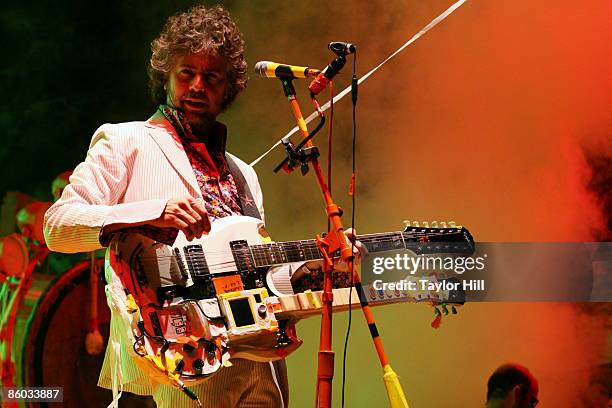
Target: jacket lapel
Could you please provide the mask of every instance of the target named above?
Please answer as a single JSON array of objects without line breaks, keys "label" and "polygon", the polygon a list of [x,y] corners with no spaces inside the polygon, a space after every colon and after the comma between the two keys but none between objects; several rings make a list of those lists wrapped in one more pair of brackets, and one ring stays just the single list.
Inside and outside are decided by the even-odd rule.
[{"label": "jacket lapel", "polygon": [[173,168],[194,197],[202,197],[193,169],[181,143],[177,133],[169,121],[158,112],[145,123],[149,134],[159,147]]}]

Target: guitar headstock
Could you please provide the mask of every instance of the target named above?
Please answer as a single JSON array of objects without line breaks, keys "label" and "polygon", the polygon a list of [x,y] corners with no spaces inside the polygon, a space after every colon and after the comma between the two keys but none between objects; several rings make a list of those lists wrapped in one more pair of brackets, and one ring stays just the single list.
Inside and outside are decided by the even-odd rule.
[{"label": "guitar headstock", "polygon": [[453,249],[460,249],[456,252],[474,253],[475,245],[472,235],[467,228],[461,225],[457,225],[455,221],[443,222],[433,221],[429,222],[425,221],[424,222],[404,220],[405,227],[403,231],[404,239],[410,242],[425,244],[431,243],[433,244],[437,243],[456,244]]}]

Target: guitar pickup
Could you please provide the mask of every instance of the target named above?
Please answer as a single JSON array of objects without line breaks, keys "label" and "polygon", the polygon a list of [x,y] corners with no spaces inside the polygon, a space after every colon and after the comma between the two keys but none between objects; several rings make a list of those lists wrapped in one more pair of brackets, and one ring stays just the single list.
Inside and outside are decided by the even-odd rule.
[{"label": "guitar pickup", "polygon": [[185,259],[192,279],[195,284],[205,283],[210,280],[210,272],[203,249],[201,245],[188,245],[183,248]]}]

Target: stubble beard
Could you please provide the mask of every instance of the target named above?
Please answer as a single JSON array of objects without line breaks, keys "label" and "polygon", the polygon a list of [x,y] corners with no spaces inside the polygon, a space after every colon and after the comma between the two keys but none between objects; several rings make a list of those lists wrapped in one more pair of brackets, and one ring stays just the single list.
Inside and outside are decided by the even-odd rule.
[{"label": "stubble beard", "polygon": [[185,111],[185,117],[194,135],[199,136],[205,136],[212,129],[213,125],[216,121],[216,116],[210,113],[196,114]]}]

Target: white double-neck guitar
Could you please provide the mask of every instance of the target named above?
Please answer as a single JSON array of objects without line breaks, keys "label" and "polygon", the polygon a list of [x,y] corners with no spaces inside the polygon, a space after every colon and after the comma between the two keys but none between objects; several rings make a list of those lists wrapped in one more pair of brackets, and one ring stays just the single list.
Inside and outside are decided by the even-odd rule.
[{"label": "white double-neck guitar", "polygon": [[[290,263],[322,259],[315,240],[271,242],[262,221],[251,217],[235,216],[215,220],[209,235],[188,242],[181,233],[172,247],[137,234],[120,233],[111,241],[110,266],[127,294],[126,311],[133,323],[127,329],[141,366],[151,372],[154,377],[168,377],[170,382],[191,385],[213,374],[232,357],[246,358],[258,361],[270,361],[285,357],[302,344],[294,332],[296,320],[318,313],[320,309],[319,294],[315,292],[293,293],[290,268],[281,268],[278,274],[272,267]],[[370,253],[394,250],[409,250],[416,254],[472,254],[475,242],[464,227],[413,227],[397,232],[361,235],[357,237]],[[438,303],[454,302],[456,294],[409,294],[400,292],[384,294],[373,291],[368,299],[374,303],[378,301],[423,300]],[[349,288],[335,290],[335,304],[339,310],[347,308],[349,303],[358,306],[360,300],[354,289],[349,299]]]}]

